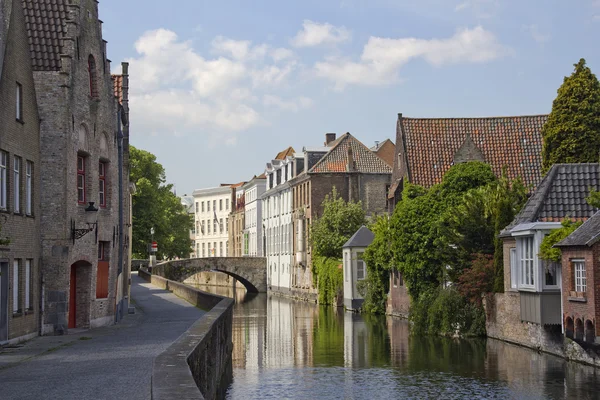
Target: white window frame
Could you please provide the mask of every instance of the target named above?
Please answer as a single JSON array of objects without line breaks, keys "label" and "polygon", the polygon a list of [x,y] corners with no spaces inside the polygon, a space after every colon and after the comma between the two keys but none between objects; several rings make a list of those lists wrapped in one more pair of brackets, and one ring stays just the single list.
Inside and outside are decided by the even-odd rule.
[{"label": "white window frame", "polygon": [[0,209],[7,210],[7,198],[8,188],[7,171],[8,157],[8,153],[4,152],[5,151],[0,151]]},{"label": "white window frame", "polygon": [[357,257],[356,264],[356,280],[359,281],[366,279],[366,263],[361,259]]},{"label": "white window frame", "polygon": [[32,306],[30,297],[31,295],[31,260],[26,258],[25,263],[25,309],[28,310],[33,307]]},{"label": "white window frame", "polygon": [[26,161],[26,178],[25,187],[26,215],[32,215],[32,185],[33,163],[30,161]]},{"label": "white window frame", "polygon": [[573,270],[574,286],[576,292],[587,292],[587,286],[586,267],[584,259],[573,259],[571,261],[573,266]]},{"label": "white window frame", "polygon": [[510,248],[510,272],[511,280],[510,278],[511,289],[518,289],[518,266],[517,249],[515,246],[514,248]]},{"label": "white window frame", "polygon": [[13,285],[12,289],[13,299],[13,313],[18,313],[20,308],[19,307],[19,260],[15,259],[13,262],[13,281],[12,285]]},{"label": "white window frame", "polygon": [[13,165],[14,175],[13,184],[14,194],[13,198],[14,202],[13,211],[16,213],[20,213],[20,180],[21,158],[16,156],[13,159]]},{"label": "white window frame", "polygon": [[535,289],[535,284],[537,283],[536,264],[535,260],[537,252],[535,250],[535,238],[532,234],[531,236],[525,236],[517,238],[517,250],[519,266],[519,288],[530,289]]}]

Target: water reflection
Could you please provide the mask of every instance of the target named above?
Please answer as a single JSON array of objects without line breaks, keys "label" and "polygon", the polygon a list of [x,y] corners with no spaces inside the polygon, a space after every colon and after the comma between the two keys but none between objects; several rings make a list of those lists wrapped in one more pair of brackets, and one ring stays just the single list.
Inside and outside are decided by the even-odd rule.
[{"label": "water reflection", "polygon": [[202,287],[202,289],[235,298],[233,337],[233,380],[227,391],[227,398],[234,399],[284,398],[309,399],[449,398],[570,399],[600,399],[600,378],[595,368],[566,362],[562,359],[495,340],[463,340],[410,336],[407,322],[399,319],[347,313],[340,309],[335,309],[273,296],[247,294],[241,289]]}]

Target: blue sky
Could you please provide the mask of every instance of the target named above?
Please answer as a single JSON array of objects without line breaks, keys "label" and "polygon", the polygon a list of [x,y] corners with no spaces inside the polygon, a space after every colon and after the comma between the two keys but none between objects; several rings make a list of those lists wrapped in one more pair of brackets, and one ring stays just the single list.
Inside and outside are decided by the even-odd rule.
[{"label": "blue sky", "polygon": [[248,180],[263,171],[266,163],[284,148],[322,145],[325,132],[351,133],[368,145],[388,137],[394,140],[397,114],[414,117],[458,117],[541,114],[549,112],[558,87],[582,56],[594,72],[600,75],[600,0],[304,0],[300,1],[240,0],[180,0],[173,2],[149,0],[104,0],[99,6],[114,72],[120,72],[120,61],[130,61],[131,144],[154,153],[166,169],[168,182],[175,184],[179,195],[201,188]]}]

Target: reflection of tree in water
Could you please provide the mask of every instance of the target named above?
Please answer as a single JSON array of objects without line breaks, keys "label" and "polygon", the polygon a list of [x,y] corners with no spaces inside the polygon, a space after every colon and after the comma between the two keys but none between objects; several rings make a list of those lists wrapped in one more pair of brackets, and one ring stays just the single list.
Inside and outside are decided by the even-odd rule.
[{"label": "reflection of tree in water", "polygon": [[313,358],[314,366],[337,366],[344,365],[344,336],[343,309],[324,306],[319,307],[317,323],[314,329]]},{"label": "reflection of tree in water", "polygon": [[367,327],[367,334],[368,364],[369,367],[379,367],[389,365],[391,350],[389,337],[386,324],[386,318],[379,315],[363,314],[362,317]]},{"label": "reflection of tree in water", "polygon": [[486,363],[486,351],[485,340],[477,339],[469,340],[465,340],[441,337],[425,336],[418,336],[414,335],[409,337],[409,354],[407,367],[409,371],[420,371],[425,370],[439,372],[450,372],[466,376],[479,376],[485,373]]}]

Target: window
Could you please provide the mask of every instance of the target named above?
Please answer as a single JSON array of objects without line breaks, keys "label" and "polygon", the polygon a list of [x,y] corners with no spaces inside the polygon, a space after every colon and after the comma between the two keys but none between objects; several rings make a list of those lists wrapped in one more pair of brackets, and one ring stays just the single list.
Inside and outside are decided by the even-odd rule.
[{"label": "window", "polygon": [[219,256],[223,256],[223,242],[219,242]]},{"label": "window", "polygon": [[7,206],[7,164],[8,156],[6,152],[0,150],[0,209],[6,210]]},{"label": "window", "polygon": [[219,221],[220,231],[221,235],[223,232],[223,221],[222,217]]},{"label": "window", "polygon": [[202,257],[205,257],[206,253],[205,252],[205,243],[202,243]]},{"label": "window", "polygon": [[195,234],[200,231],[199,226],[200,228],[200,221],[196,221],[195,224],[195,229],[193,226],[192,230],[193,229],[192,233]]},{"label": "window", "polygon": [[586,275],[585,260],[574,260],[572,261],[574,273],[575,283],[574,287],[576,292],[586,292],[587,284],[586,279]]},{"label": "window", "polygon": [[25,194],[25,199],[26,215],[32,215],[32,183],[33,163],[30,161],[26,161],[26,171]]},{"label": "window", "polygon": [[104,162],[99,162],[99,205],[102,207],[106,207],[106,197],[105,193],[106,185],[106,163]]},{"label": "window", "polygon": [[226,218],[225,226],[226,232],[227,234],[228,232],[228,218]]},{"label": "window", "polygon": [[533,287],[535,282],[534,277],[534,237],[526,237],[519,240],[520,244],[520,256],[521,278],[520,283],[522,286],[526,286]]},{"label": "window", "polygon": [[213,257],[216,256],[217,243],[215,242],[213,242],[213,246],[212,253]]},{"label": "window", "polygon": [[517,253],[516,248],[510,248],[510,262],[511,284],[511,288],[516,289],[518,286],[518,282],[517,261]]},{"label": "window", "polygon": [[85,191],[85,157],[81,156],[77,156],[77,182],[78,204],[85,204],[85,198],[86,200]]},{"label": "window", "polygon": [[16,313],[20,312],[19,295],[20,288],[19,285],[19,260],[13,260],[13,282],[12,286],[13,294],[13,312]]},{"label": "window", "polygon": [[23,95],[23,91],[22,86],[21,84],[17,82],[16,85],[16,96],[15,100],[16,112],[16,120],[20,122],[24,121],[23,120],[23,98],[22,100]]},{"label": "window", "polygon": [[205,210],[205,204],[203,200],[201,203],[201,211],[204,212]]},{"label": "window", "polygon": [[97,86],[97,73],[95,61],[94,57],[91,55],[89,55],[88,60],[89,86],[90,84],[90,96],[95,97],[99,96],[98,95]]},{"label": "window", "polygon": [[97,271],[96,294],[96,298],[101,299],[108,298],[109,267],[108,256],[110,247],[109,246],[109,242],[103,241],[98,241],[98,260]]},{"label": "window", "polygon": [[205,221],[202,221],[201,226],[201,231],[204,236],[205,233]]},{"label": "window", "polygon": [[365,263],[362,258],[363,254],[364,253],[357,253],[357,280],[364,280],[366,276],[366,267]]},{"label": "window", "polygon": [[218,222],[215,218],[213,221],[213,233],[216,234],[217,234],[217,224]]},{"label": "window", "polygon": [[213,202],[212,207],[214,212],[216,212],[216,200],[213,200]]},{"label": "window", "polygon": [[206,211],[210,211],[210,200],[206,202]]},{"label": "window", "polygon": [[544,268],[544,287],[556,287],[558,284],[558,279],[557,279],[559,272],[560,264],[556,262],[544,260],[542,264],[543,264]]},{"label": "window", "polygon": [[210,234],[211,232],[211,225],[209,219],[207,222],[207,229],[208,229],[207,233]]},{"label": "window", "polygon": [[222,211],[223,209],[223,201],[221,198],[219,201],[219,211]]},{"label": "window", "polygon": [[14,212],[19,214],[20,210],[20,176],[21,160],[18,156],[13,158],[14,174],[14,179],[13,183],[14,191]]},{"label": "window", "polygon": [[229,199],[225,199],[225,209],[228,210],[229,210]]},{"label": "window", "polygon": [[32,268],[32,260],[28,258],[25,262],[25,310],[33,310],[33,291]]},{"label": "window", "polygon": [[197,202],[195,202],[195,212],[198,213],[199,211],[199,203]]},{"label": "window", "polygon": [[348,282],[350,273],[351,270],[349,258],[349,254],[347,251],[344,255],[345,262],[344,263],[346,267],[345,270],[346,271],[344,275],[345,275],[345,281]]}]

